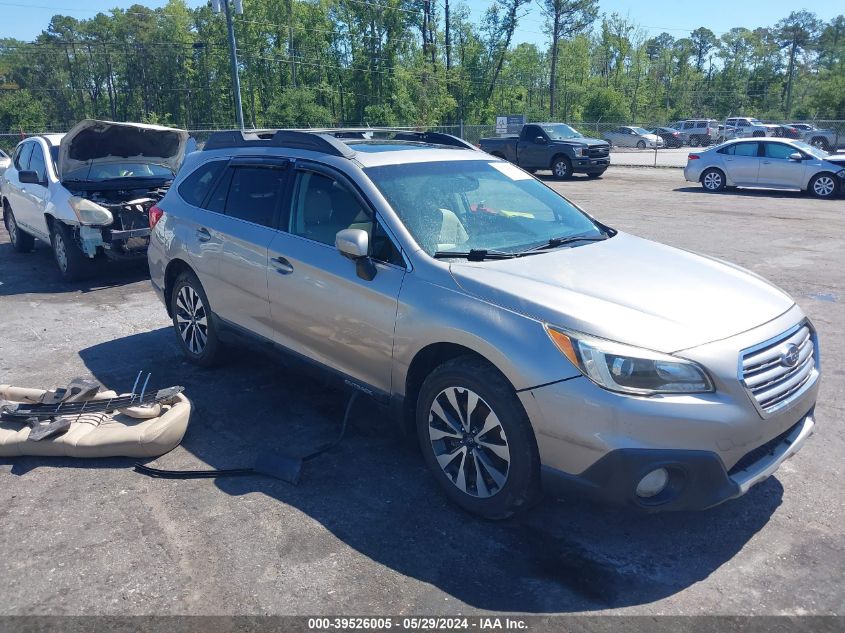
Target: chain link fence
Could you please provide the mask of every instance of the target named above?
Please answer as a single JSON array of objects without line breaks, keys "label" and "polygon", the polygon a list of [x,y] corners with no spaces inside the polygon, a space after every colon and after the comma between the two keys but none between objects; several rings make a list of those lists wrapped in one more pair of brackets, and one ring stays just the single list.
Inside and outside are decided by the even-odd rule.
[{"label": "chain link fence", "polygon": [[[800,134],[800,139],[816,144],[829,151],[845,150],[845,120],[818,120],[814,121],[765,122],[770,126],[767,132],[768,136],[784,136],[789,139],[789,134]],[[613,144],[615,153],[650,153],[661,152],[672,147],[674,143],[665,143],[660,149],[637,143],[632,137],[633,143],[619,142],[619,129],[623,127],[641,128],[649,133],[658,128],[669,127],[671,123],[664,123],[649,121],[639,123],[611,121],[571,121],[566,122],[587,137],[609,140]],[[481,138],[496,136],[495,125],[466,125],[459,123],[446,125],[428,126],[388,126],[392,129],[402,129],[422,131],[436,131],[455,135],[477,145]],[[12,131],[0,132],[0,148],[10,155],[19,141],[29,136],[48,134],[62,134],[65,130],[52,129],[37,131]],[[231,128],[220,127],[187,130],[200,148],[214,131]],[[681,147],[690,145],[688,135],[682,137]],[[342,127],[371,127],[366,124],[353,125],[348,123]],[[725,134],[723,120],[719,132],[723,138]],[[694,141],[692,146],[696,147],[702,143]],[[789,127],[798,132],[786,132]],[[639,161],[644,165],[651,164],[645,161]],[[792,128],[792,124],[798,124],[797,128]],[[291,127],[281,125],[273,127]]]}]

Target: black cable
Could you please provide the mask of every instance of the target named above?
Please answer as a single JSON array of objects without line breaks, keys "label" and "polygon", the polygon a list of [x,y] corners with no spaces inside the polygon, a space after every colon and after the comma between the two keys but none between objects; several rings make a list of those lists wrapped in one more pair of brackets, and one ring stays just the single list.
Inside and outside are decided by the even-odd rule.
[{"label": "black cable", "polygon": [[[134,471],[154,478],[171,479],[194,479],[236,476],[263,475],[268,474],[252,468],[221,469],[203,470],[163,470],[136,463],[134,467]],[[309,461],[336,447],[341,442],[345,435],[352,407],[359,393],[357,390],[353,390],[347,404],[343,418],[340,432],[335,439],[300,459],[301,462]]]}]

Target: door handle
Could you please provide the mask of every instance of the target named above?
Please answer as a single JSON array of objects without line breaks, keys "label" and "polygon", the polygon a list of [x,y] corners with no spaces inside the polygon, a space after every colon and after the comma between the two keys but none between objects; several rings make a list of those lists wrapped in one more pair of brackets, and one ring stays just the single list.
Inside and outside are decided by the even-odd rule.
[{"label": "door handle", "polygon": [[275,266],[276,271],[282,274],[286,275],[291,273],[295,270],[287,259],[281,256],[279,256],[271,259]]},{"label": "door handle", "polygon": [[211,234],[206,228],[202,227],[196,230],[196,236],[199,242],[208,242],[211,238]]},{"label": "door handle", "polygon": [[771,161],[763,161],[763,164],[771,164]]}]

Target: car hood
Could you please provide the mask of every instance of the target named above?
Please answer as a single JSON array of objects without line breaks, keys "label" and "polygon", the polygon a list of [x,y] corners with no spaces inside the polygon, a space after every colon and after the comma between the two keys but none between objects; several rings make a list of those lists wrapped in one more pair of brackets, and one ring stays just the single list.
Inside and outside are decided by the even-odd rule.
[{"label": "car hood", "polygon": [[587,145],[588,147],[603,146],[608,145],[607,141],[599,139],[584,137],[579,138],[565,139],[556,139],[551,142],[554,144],[560,144],[578,146]]},{"label": "car hood", "polygon": [[57,171],[60,179],[77,169],[90,165],[119,162],[130,160],[164,165],[175,173],[184,157],[188,135],[188,131],[155,125],[135,123],[123,123],[93,120],[83,120],[71,129],[61,140],[57,164]]},{"label": "car hood", "polygon": [[690,348],[741,333],[776,318],[795,304],[784,292],[755,274],[723,261],[674,248],[622,233],[607,240],[515,259],[452,263],[450,270],[457,284],[472,296],[545,322],[625,343],[668,353]]},{"label": "car hood", "polygon": [[824,158],[824,160],[835,165],[839,167],[845,167],[845,153],[838,153],[832,154]]}]

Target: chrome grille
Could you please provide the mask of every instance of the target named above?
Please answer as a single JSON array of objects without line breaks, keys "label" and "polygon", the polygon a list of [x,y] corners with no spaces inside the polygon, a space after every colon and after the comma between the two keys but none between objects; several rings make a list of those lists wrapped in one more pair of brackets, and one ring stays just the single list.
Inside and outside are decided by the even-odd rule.
[{"label": "chrome grille", "polygon": [[[786,405],[801,394],[805,386],[810,385],[817,378],[815,339],[809,326],[805,323],[776,338],[741,352],[741,380],[762,411],[770,413]],[[797,359],[794,364],[784,362],[784,355],[792,349],[793,344],[797,349]]]}]

